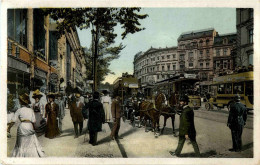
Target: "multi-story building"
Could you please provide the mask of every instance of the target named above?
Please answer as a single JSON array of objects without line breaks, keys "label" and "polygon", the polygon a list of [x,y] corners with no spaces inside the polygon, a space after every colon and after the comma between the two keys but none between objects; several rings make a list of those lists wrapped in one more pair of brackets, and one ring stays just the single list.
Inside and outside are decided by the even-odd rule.
[{"label": "multi-story building", "polygon": [[186,32],[181,34],[178,39],[178,47],[165,48],[161,49],[151,48],[145,52],[140,52],[135,55],[134,62],[134,75],[138,78],[140,86],[143,88],[146,95],[151,95],[150,88],[156,83],[177,75],[184,74],[189,74],[190,76],[198,78],[200,80],[200,84],[202,91],[209,90],[209,86],[214,76],[215,72],[224,71],[229,71],[232,67],[233,63],[232,61],[231,50],[233,50],[236,35],[234,34],[218,35],[214,28],[209,28],[211,29],[207,29],[196,31]]},{"label": "multi-story building", "polygon": [[213,69],[214,75],[228,73],[233,71],[233,58],[231,54],[234,49],[236,45],[236,33],[229,33],[231,34],[218,35],[214,38],[213,57]]},{"label": "multi-story building", "polygon": [[235,67],[240,67],[244,66],[246,67],[250,65],[250,64],[253,65],[253,38],[254,26],[253,28],[254,13],[252,8],[238,8],[240,9],[236,9],[236,17],[237,37],[237,41],[236,50],[237,48],[236,55]]},{"label": "multi-story building", "polygon": [[139,83],[146,93],[149,94],[151,91],[152,86],[157,82],[171,77],[173,75],[180,69],[178,69],[177,60],[177,47],[165,48],[151,48],[145,52],[140,52],[135,55],[134,62],[134,76],[138,79]]},{"label": "multi-story building", "polygon": [[[69,65],[71,58],[71,47],[75,47],[73,42],[69,42],[65,35],[58,37],[54,22],[47,16],[45,16],[41,9],[8,9],[7,14],[8,18],[7,23],[8,28],[7,32],[8,36],[7,40],[8,42],[8,49],[7,53],[8,57],[8,69],[7,86],[10,92],[14,94],[17,94],[18,89],[27,88],[30,90],[39,89],[44,92],[52,91],[55,92],[60,90],[60,83],[68,81],[71,79],[67,79],[67,70],[71,70],[71,65]],[[80,56],[77,52],[75,56]],[[77,51],[73,49],[74,52]]]}]

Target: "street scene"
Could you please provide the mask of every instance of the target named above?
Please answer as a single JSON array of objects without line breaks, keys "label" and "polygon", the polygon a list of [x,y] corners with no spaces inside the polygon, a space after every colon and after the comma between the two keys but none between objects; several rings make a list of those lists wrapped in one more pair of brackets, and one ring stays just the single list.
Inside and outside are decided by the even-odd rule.
[{"label": "street scene", "polygon": [[254,8],[164,8],[24,8],[9,8],[7,12],[7,144],[7,157],[64,157],[87,158],[241,158],[254,158],[254,65],[253,61],[254,25]]}]

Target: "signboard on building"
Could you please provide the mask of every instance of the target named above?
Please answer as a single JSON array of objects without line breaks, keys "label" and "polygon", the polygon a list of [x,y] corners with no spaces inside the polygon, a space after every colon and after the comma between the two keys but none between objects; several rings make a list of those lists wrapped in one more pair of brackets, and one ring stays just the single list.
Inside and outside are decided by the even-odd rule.
[{"label": "signboard on building", "polygon": [[196,74],[184,74],[184,78],[194,78],[195,79],[196,78]]},{"label": "signboard on building", "polygon": [[129,84],[129,88],[138,88],[138,84]]}]

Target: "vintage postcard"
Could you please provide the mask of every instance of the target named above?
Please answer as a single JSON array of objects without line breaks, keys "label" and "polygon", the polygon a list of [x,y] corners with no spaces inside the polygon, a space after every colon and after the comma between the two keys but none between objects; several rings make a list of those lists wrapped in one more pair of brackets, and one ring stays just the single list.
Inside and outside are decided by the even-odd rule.
[{"label": "vintage postcard", "polygon": [[260,24],[260,5],[259,1],[195,1],[94,1],[20,1],[1,1],[1,116],[1,164],[163,164],[260,164],[259,139],[259,82]]}]

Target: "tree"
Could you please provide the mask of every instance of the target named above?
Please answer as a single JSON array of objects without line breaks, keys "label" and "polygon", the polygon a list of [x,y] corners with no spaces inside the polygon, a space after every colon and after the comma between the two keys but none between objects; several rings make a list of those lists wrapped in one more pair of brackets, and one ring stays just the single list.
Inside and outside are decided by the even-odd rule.
[{"label": "tree", "polygon": [[140,12],[140,8],[61,8],[55,9],[45,9],[46,13],[50,15],[50,17],[57,21],[57,29],[62,35],[66,30],[70,30],[70,28],[78,27],[81,29],[86,29],[91,28],[92,40],[93,45],[91,50],[93,58],[93,66],[94,84],[93,89],[96,90],[97,88],[97,59],[99,54],[98,49],[99,43],[103,41],[105,43],[109,45],[113,43],[117,35],[114,30],[118,23],[121,24],[121,28],[125,30],[121,34],[122,40],[130,33],[132,34],[140,31],[145,29],[140,26],[139,20],[144,19],[149,15],[145,14],[137,14]]}]

